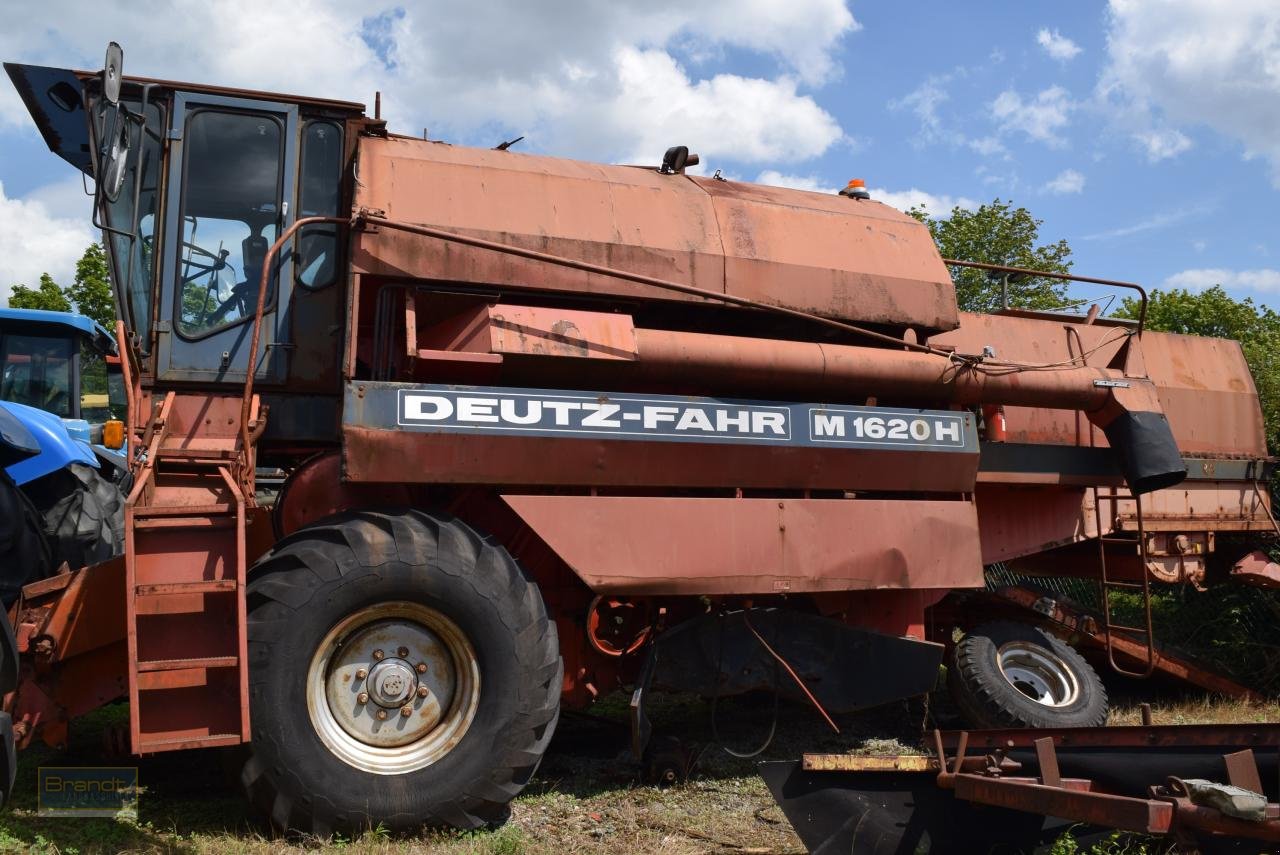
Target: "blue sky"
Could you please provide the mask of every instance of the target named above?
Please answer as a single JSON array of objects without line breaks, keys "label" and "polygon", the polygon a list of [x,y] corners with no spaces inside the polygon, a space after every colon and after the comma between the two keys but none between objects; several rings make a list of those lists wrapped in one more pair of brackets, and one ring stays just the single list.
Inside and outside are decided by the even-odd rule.
[{"label": "blue sky", "polygon": [[[97,67],[106,40],[121,40],[131,73],[371,101],[379,88],[394,130],[486,145],[524,133],[523,149],[607,161],[655,161],[667,145],[686,144],[731,177],[826,190],[859,176],[890,204],[927,203],[937,213],[1002,197],[1043,218],[1042,238],[1069,240],[1081,274],[1197,288],[1220,282],[1232,293],[1280,306],[1280,247],[1273,213],[1280,183],[1280,4],[1269,0],[1120,0],[1064,3],[846,2],[839,0],[768,0],[520,2],[351,2],[303,0],[279,10],[242,2],[179,2],[164,10],[96,0],[55,0],[18,11],[0,38],[0,59]],[[78,180],[46,150],[4,79],[0,96],[0,291],[45,269],[66,280],[90,233]]]}]

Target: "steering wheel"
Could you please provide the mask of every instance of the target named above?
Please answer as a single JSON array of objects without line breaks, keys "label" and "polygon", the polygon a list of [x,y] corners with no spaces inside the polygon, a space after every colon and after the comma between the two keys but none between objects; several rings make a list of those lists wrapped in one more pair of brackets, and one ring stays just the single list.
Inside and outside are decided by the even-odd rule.
[{"label": "steering wheel", "polygon": [[206,319],[210,327],[219,326],[232,309],[238,309],[241,317],[246,316],[251,291],[255,290],[258,283],[246,281],[232,285],[231,293],[227,300],[221,303]]},{"label": "steering wheel", "polygon": [[[200,315],[195,325],[199,327],[208,327],[210,318],[209,305],[211,300],[217,304],[214,314],[215,318],[223,316],[230,310],[228,305],[234,301],[230,298],[225,302],[215,299],[214,290],[218,283],[217,271],[224,269],[231,269],[234,275],[234,268],[226,260],[230,252],[224,249],[215,254],[190,241],[183,241],[181,245],[184,251],[183,264],[187,270],[195,269],[194,273],[182,276],[181,284],[184,291],[186,285],[205,276],[209,277],[204,298],[201,303]],[[204,265],[192,258],[208,259],[209,263]],[[235,296],[237,286],[233,287],[232,297]],[[215,325],[221,320],[214,320]]]}]

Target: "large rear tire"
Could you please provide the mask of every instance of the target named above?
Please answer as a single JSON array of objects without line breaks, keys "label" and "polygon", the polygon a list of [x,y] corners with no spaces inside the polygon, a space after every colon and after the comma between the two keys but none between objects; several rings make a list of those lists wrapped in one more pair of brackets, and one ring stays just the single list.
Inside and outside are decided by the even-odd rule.
[{"label": "large rear tire", "polygon": [[973,726],[985,728],[1038,728],[1091,727],[1105,725],[1108,712],[1107,690],[1094,670],[1071,646],[1036,626],[1004,621],[985,624],[969,632],[957,645],[952,665],[947,674],[952,695],[966,720]]},{"label": "large rear tire", "polygon": [[504,547],[450,516],[406,511],[348,513],[299,531],[282,541],[256,564],[248,588],[252,753],[240,778],[250,798],[277,828],[317,835],[354,834],[378,825],[394,833],[443,824],[467,830],[506,820],[509,803],[532,777],[551,739],[558,717],[562,670],[556,633],[538,591]]},{"label": "large rear tire", "polygon": [[123,547],[124,509],[125,502],[119,486],[103,476],[99,470],[82,463],[74,463],[23,487],[43,516],[45,533],[51,544],[55,568],[64,561],[73,569],[101,562],[122,553]]},{"label": "large rear tire", "polygon": [[43,520],[30,500],[4,471],[0,469],[0,601],[6,608],[17,597],[23,585],[47,577],[53,570],[52,553],[43,532]]}]

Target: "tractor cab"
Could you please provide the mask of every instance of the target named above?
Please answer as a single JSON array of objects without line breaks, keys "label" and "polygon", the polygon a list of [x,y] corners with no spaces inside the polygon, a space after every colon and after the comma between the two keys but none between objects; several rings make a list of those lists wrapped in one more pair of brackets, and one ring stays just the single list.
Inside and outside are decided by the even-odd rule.
[{"label": "tractor cab", "polygon": [[[72,437],[101,445],[104,424],[125,418],[126,401],[116,343],[104,328],[89,318],[75,313],[0,307],[0,400],[27,405],[62,418]],[[123,433],[117,429],[107,446],[117,450],[122,444]]]},{"label": "tractor cab", "polygon": [[294,340],[293,330],[340,318],[341,244],[334,224],[297,229],[275,255],[267,282],[257,354],[249,353],[264,264],[270,248],[300,217],[338,215],[343,198],[342,180],[349,147],[347,122],[363,115],[362,105],[153,80],[123,79],[121,51],[113,44],[101,73],[11,64],[5,67],[51,149],[95,180],[95,222],[107,236],[117,308],[137,352],[143,377],[168,386],[243,385],[251,361],[260,386],[306,392],[337,388],[333,340],[314,348]]}]

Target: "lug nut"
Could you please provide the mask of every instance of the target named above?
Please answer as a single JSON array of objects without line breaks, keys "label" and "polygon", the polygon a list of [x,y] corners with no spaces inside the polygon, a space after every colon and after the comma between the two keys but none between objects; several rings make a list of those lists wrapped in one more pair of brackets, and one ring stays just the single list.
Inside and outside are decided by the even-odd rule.
[{"label": "lug nut", "polygon": [[385,655],[381,649],[375,649],[372,654],[372,658],[379,661],[383,659]]},{"label": "lug nut", "polygon": [[409,717],[412,713],[412,709],[410,705],[406,704],[400,709],[400,713],[402,717]]},{"label": "lug nut", "polygon": [[385,720],[387,717],[387,712],[381,709],[377,712],[376,716],[378,720]]},{"label": "lug nut", "polygon": [[357,695],[357,703],[363,705],[367,703],[369,699],[369,695],[365,692],[362,692]]},{"label": "lug nut", "polygon": [[419,663],[416,667],[416,671],[421,674],[427,672],[428,668],[427,664],[425,662]]},{"label": "lug nut", "polygon": [[357,680],[363,680],[366,678],[368,673],[366,669],[360,668],[355,672],[355,676]]},{"label": "lug nut", "polygon": [[418,697],[422,698],[426,698],[429,693],[429,689],[425,686],[418,686],[417,693]]},{"label": "lug nut", "polygon": [[407,657],[409,653],[409,648],[401,646],[403,647],[398,648],[397,655],[402,658]]}]

